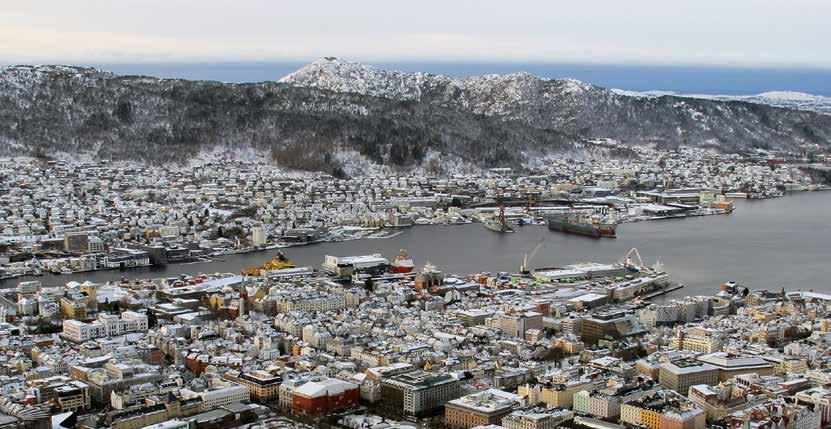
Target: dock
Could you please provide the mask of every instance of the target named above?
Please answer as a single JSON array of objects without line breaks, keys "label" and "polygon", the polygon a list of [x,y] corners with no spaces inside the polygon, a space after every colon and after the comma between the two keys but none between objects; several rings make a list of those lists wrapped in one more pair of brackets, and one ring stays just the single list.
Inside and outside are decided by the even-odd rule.
[{"label": "dock", "polygon": [[667,286],[654,291],[640,297],[640,298],[644,300],[648,300],[671,292],[680,289],[684,287],[684,285],[679,283],[670,282]]}]

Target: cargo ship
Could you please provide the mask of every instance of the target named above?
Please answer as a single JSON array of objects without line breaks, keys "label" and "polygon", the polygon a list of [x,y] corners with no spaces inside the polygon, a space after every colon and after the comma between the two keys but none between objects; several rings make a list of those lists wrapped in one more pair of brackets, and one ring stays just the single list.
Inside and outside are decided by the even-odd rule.
[{"label": "cargo ship", "polygon": [[401,249],[399,255],[395,258],[390,267],[391,271],[394,273],[408,273],[414,270],[414,263],[405,250]]},{"label": "cargo ship", "polygon": [[613,223],[607,223],[601,222],[597,219],[592,219],[588,221],[578,216],[570,215],[554,215],[547,218],[549,230],[557,231],[598,238],[605,237],[612,238],[616,237],[616,225]]}]

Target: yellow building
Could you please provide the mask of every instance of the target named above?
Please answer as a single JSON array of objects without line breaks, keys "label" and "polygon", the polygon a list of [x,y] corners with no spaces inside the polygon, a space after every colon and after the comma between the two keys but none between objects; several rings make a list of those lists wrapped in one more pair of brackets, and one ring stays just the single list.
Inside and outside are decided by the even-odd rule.
[{"label": "yellow building", "polygon": [[67,319],[84,320],[87,318],[87,310],[86,299],[76,299],[73,297],[61,297],[60,304],[61,311]]},{"label": "yellow building", "polygon": [[659,429],[661,426],[662,415],[658,412],[646,409],[640,409],[640,414],[641,424],[642,424],[652,429]]},{"label": "yellow building", "polygon": [[582,390],[594,390],[595,386],[593,382],[582,380],[569,381],[570,382],[551,385],[550,387],[539,384],[533,385],[520,385],[518,388],[518,395],[528,398],[529,403],[534,404],[542,402],[550,406],[569,409],[572,408],[575,394]]},{"label": "yellow building", "polygon": [[776,365],[776,369],[775,372],[781,374],[787,373],[794,374],[802,374],[809,370],[807,362],[803,359],[795,358],[786,358]]},{"label": "yellow building", "polygon": [[98,304],[97,292],[99,285],[88,281],[80,285],[79,290],[87,295],[86,304],[88,309],[97,310]]},{"label": "yellow building", "polygon": [[265,287],[260,286],[256,286],[253,294],[250,294],[250,298],[255,301],[258,301],[262,299],[266,296],[266,292]]},{"label": "yellow building", "polygon": [[776,314],[767,312],[757,311],[753,311],[753,320],[758,322],[765,323],[773,320],[777,317],[778,317]]},{"label": "yellow building", "polygon": [[690,327],[678,331],[675,337],[673,337],[672,344],[673,348],[680,350],[688,350],[703,353],[712,353],[720,350],[722,346],[722,341],[721,337],[717,331],[708,328],[700,327]]},{"label": "yellow building", "polygon": [[126,414],[124,418],[118,419],[114,419],[111,425],[112,429],[138,429],[165,421],[170,418],[170,412],[166,409],[152,409],[151,411],[145,412],[141,412],[137,411],[130,414]]},{"label": "yellow building", "polygon": [[559,348],[566,354],[576,354],[582,352],[584,349],[584,344],[582,341],[563,339],[558,339],[555,344],[555,347]]},{"label": "yellow building", "polygon": [[217,293],[217,294],[210,295],[209,300],[209,304],[211,308],[217,309],[221,308],[225,306],[228,300],[226,299],[225,295]]},{"label": "yellow building", "polygon": [[224,374],[223,378],[245,386],[249,389],[250,397],[254,401],[266,402],[279,399],[279,388],[282,381],[282,377],[273,375],[268,372],[262,370],[243,373],[237,371],[229,371]]}]

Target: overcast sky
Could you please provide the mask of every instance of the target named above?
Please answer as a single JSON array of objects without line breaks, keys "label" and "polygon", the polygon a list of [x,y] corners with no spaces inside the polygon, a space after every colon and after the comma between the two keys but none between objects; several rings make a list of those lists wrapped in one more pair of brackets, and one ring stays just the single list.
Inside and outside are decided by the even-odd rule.
[{"label": "overcast sky", "polygon": [[392,0],[283,1],[279,0],[0,0],[0,63],[40,62],[61,63],[307,60],[329,55],[364,61],[427,60],[632,63],[651,64],[697,64],[731,66],[770,66],[831,67],[831,0],[656,0],[508,1],[421,0],[404,2]]}]

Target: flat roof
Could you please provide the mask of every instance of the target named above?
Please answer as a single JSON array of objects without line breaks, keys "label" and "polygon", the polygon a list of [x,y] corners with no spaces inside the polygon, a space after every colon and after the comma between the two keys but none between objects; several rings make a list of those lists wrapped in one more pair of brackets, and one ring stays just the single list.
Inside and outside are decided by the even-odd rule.
[{"label": "flat roof", "polygon": [[607,298],[607,295],[595,293],[586,293],[586,294],[572,298],[568,299],[569,302],[584,302],[593,301],[605,298]]},{"label": "flat roof", "polygon": [[706,363],[691,361],[676,361],[679,363],[671,362],[665,362],[660,364],[661,368],[665,368],[677,374],[687,374],[706,371],[718,371],[717,367]]},{"label": "flat roof", "polygon": [[491,413],[513,407],[515,403],[513,400],[497,396],[485,391],[486,392],[477,393],[449,401],[447,404],[450,405],[473,410],[483,413]]},{"label": "flat roof", "polygon": [[699,356],[697,359],[702,362],[718,367],[730,370],[735,369],[752,368],[771,367],[772,365],[762,358],[754,356],[748,356],[732,355],[725,352],[716,352],[710,354]]}]

